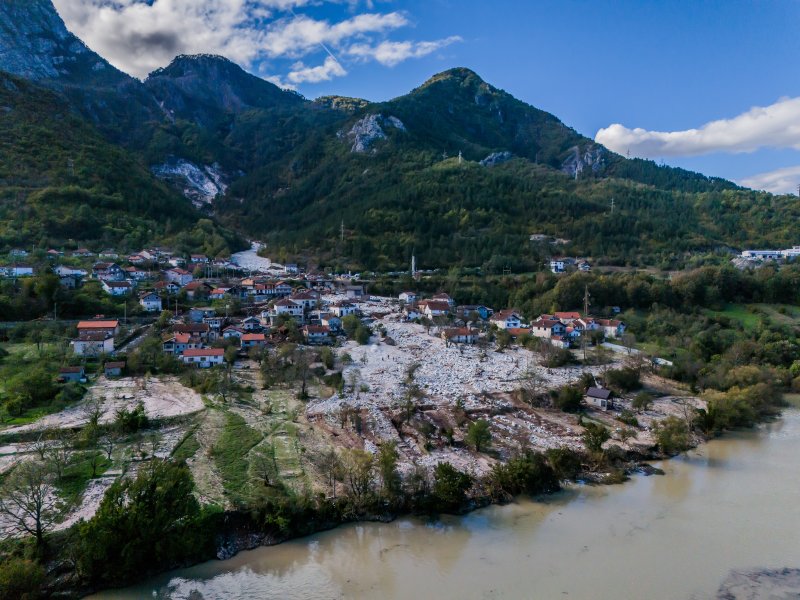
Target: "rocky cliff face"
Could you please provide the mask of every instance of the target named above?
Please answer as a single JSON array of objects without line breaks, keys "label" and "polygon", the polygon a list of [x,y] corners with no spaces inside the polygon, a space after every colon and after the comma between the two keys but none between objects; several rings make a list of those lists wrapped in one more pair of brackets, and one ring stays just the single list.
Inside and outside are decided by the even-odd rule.
[{"label": "rocky cliff face", "polygon": [[57,80],[66,83],[76,83],[98,85],[116,85],[132,79],[116,69],[89,48],[68,30],[50,0],[1,0],[0,5],[0,69],[36,81]]}]

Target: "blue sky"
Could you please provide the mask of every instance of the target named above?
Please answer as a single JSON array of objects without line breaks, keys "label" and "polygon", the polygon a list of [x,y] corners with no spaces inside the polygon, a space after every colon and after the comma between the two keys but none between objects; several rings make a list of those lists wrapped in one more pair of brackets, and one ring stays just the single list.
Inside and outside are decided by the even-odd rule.
[{"label": "blue sky", "polygon": [[[308,97],[336,94],[383,100],[405,93],[436,72],[455,66],[470,67],[492,84],[550,113],[591,138],[604,128],[599,140],[624,154],[643,155],[670,164],[778,190],[794,188],[800,180],[800,130],[800,99],[800,79],[793,68],[800,54],[800,3],[793,0],[755,1],[576,1],[370,0],[148,0],[54,0],[69,27],[114,64],[140,77],[178,53],[213,52],[227,55],[252,72],[293,87]],[[175,34],[171,42],[147,45],[148,33],[163,33],[166,29]],[[784,177],[747,178],[785,168]],[[659,135],[697,128],[717,120],[725,120],[697,132]],[[754,107],[768,107],[766,111],[748,112]]]}]

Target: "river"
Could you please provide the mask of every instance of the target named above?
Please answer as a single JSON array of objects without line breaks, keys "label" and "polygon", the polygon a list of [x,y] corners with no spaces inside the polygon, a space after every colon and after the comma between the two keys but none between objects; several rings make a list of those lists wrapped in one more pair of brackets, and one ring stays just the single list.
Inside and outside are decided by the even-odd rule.
[{"label": "river", "polygon": [[406,517],[388,524],[356,524],[277,546],[243,552],[228,561],[215,561],[165,574],[134,588],[98,594],[95,599],[163,598],[201,600],[378,598],[383,599],[490,599],[494,598],[647,599],[710,599],[732,569],[800,567],[800,411],[791,408],[782,419],[751,432],[731,434],[676,459],[659,464],[666,476],[635,476],[630,482],[615,486],[575,486],[542,502],[521,501],[511,505],[490,507],[462,517],[445,517],[435,523]]}]

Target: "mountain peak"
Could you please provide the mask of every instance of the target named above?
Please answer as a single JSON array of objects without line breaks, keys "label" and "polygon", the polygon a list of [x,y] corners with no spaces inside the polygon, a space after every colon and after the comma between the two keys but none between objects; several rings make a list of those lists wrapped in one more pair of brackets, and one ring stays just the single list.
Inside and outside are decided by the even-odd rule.
[{"label": "mountain peak", "polygon": [[468,83],[481,84],[485,82],[477,73],[470,69],[465,67],[455,67],[431,76],[427,81],[422,84],[422,88],[441,82],[448,81],[456,81],[462,83]]},{"label": "mountain peak", "polygon": [[90,49],[69,31],[50,0],[1,0],[0,5],[0,69],[28,79],[84,83],[95,85],[116,85],[130,79]]},{"label": "mountain peak", "polygon": [[294,106],[304,101],[297,93],[282,90],[274,84],[247,72],[235,63],[224,57],[210,54],[179,55],[167,66],[152,72],[145,81],[145,85],[164,107],[174,116],[208,124],[216,120],[220,113],[235,113],[252,108],[268,108]]}]

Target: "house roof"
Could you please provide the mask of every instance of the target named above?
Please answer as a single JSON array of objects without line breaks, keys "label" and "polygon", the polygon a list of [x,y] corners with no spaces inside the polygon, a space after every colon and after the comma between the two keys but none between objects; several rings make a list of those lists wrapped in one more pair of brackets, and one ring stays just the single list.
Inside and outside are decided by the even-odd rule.
[{"label": "house roof", "polygon": [[130,288],[131,284],[126,281],[103,281],[103,285],[110,288]]},{"label": "house roof", "polygon": [[195,324],[178,324],[173,326],[172,330],[176,333],[202,333],[210,331],[210,326],[205,323],[197,323]]},{"label": "house roof", "polygon": [[578,312],[555,312],[553,316],[560,320],[563,319],[570,320],[574,320],[582,318],[582,315]]},{"label": "house roof", "polygon": [[586,395],[592,398],[607,400],[611,397],[612,393],[610,390],[601,388],[594,387],[590,387],[587,391]]},{"label": "house roof", "polygon": [[420,304],[427,307],[430,311],[434,311],[447,312],[450,310],[450,306],[448,302],[441,300],[430,300],[428,301],[424,301]]},{"label": "house roof", "polygon": [[448,338],[466,336],[474,336],[478,334],[477,330],[464,327],[465,328],[448,328],[443,331],[443,335]]},{"label": "house roof", "polygon": [[119,326],[119,322],[116,320],[96,320],[94,321],[80,321],[77,326],[77,330],[86,329],[114,329]]},{"label": "house roof", "polygon": [[521,335],[530,334],[531,330],[527,328],[510,328],[506,331],[513,337],[517,337]]},{"label": "house roof", "polygon": [[67,366],[60,368],[59,372],[64,374],[73,373],[84,373],[84,367],[80,366]]},{"label": "house roof", "polygon": [[106,331],[83,331],[79,332],[78,341],[85,342],[99,342],[107,340],[111,337],[110,333]]},{"label": "house roof", "polygon": [[266,341],[266,336],[262,333],[248,333],[250,334],[245,334],[240,337],[243,342],[252,341]]},{"label": "house roof", "polygon": [[204,349],[188,349],[184,351],[183,356],[188,357],[219,356],[224,356],[225,349],[221,348],[206,348]]},{"label": "house roof", "polygon": [[124,368],[126,364],[124,361],[120,361],[116,362],[109,362],[105,363],[104,368],[105,369]]},{"label": "house roof", "polygon": [[552,320],[540,319],[532,323],[532,327],[541,328],[545,328],[550,329],[563,324],[558,320]]},{"label": "house roof", "polygon": [[491,316],[490,319],[492,321],[504,321],[511,317],[515,317],[520,318],[519,312],[514,309],[506,309],[498,312]]},{"label": "house roof", "polygon": [[326,326],[314,325],[306,325],[302,330],[308,334],[326,334],[330,333],[330,328]]}]

